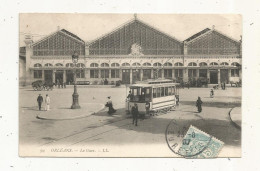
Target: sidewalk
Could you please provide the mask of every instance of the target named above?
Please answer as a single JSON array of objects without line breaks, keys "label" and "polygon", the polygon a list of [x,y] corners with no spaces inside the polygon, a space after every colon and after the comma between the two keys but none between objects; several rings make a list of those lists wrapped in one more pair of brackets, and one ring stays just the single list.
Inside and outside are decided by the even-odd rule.
[{"label": "sidewalk", "polygon": [[241,111],[241,107],[237,107],[233,108],[230,112],[230,117],[231,119],[234,123],[235,124],[241,128],[241,122],[242,118]]},{"label": "sidewalk", "polygon": [[39,113],[37,116],[38,119],[55,120],[65,120],[81,118],[89,116],[100,111],[105,107],[103,104],[97,103],[82,103],[80,104],[81,108],[79,109],[71,109],[67,107],[60,107],[52,109],[52,108],[48,111],[39,111]]}]

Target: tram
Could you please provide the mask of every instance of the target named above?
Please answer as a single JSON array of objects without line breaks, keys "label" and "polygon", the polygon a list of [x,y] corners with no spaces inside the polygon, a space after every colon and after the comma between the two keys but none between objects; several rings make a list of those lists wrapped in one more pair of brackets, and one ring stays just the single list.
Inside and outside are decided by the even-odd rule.
[{"label": "tram", "polygon": [[127,113],[130,113],[131,111],[132,106],[136,103],[138,105],[138,109],[140,114],[151,114],[162,111],[163,110],[170,110],[173,108],[175,108],[179,101],[179,83],[175,83],[171,80],[165,79],[158,79],[156,80],[150,80],[139,82],[130,86],[130,93],[127,100],[126,101],[126,109]]}]

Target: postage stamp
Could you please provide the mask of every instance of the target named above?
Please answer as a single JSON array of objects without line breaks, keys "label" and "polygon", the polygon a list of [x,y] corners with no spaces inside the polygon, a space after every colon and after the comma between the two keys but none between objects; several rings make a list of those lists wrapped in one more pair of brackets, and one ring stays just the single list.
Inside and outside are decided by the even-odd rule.
[{"label": "postage stamp", "polygon": [[[208,134],[191,125],[184,138],[183,137],[182,145],[179,149],[179,152],[181,155],[193,158],[212,158],[217,157],[224,144],[223,142]],[[192,155],[195,154],[197,155]]]}]

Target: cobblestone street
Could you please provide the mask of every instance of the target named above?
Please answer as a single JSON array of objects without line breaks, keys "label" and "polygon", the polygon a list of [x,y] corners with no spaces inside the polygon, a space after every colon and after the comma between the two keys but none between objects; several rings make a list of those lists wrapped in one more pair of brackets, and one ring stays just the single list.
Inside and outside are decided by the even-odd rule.
[{"label": "cobblestone street", "polygon": [[[30,87],[26,88],[20,88],[20,145],[29,146],[53,146],[62,144],[68,147],[82,147],[95,150],[94,146],[106,147],[109,150],[113,150],[121,153],[124,146],[128,149],[127,156],[138,156],[143,157],[151,155],[162,157],[172,157],[176,156],[168,147],[165,138],[165,132],[167,126],[173,118],[181,125],[189,126],[192,125],[217,138],[225,143],[224,147],[218,156],[241,156],[241,130],[234,126],[229,116],[230,109],[241,106],[241,88],[229,88],[226,90],[216,90],[214,99],[209,97],[210,88],[193,88],[180,90],[180,105],[173,111],[141,120],[140,119],[137,127],[133,125],[130,116],[126,115],[124,107],[127,89],[123,86],[120,88],[99,88],[83,86],[79,86],[78,90],[80,105],[91,104],[102,105],[106,103],[106,97],[111,95],[114,106],[117,110],[116,115],[110,116],[106,113],[108,109],[101,109],[96,112],[90,112],[91,108],[83,108],[79,110],[75,110],[69,109],[72,102],[73,87],[68,86],[66,89],[55,89],[52,91],[33,91]],[[51,99],[51,111],[38,111],[36,99],[40,92],[44,97],[47,92]],[[73,113],[77,116],[81,115],[82,117],[73,119],[70,115],[72,119],[58,120],[48,120],[35,118],[45,112],[49,115],[64,115]],[[198,96],[202,97],[203,105],[203,109],[202,113],[197,113],[195,102]],[[91,156],[91,154],[86,154],[86,156]],[[20,152],[27,149],[23,148]],[[101,155],[106,157],[106,154]]]}]

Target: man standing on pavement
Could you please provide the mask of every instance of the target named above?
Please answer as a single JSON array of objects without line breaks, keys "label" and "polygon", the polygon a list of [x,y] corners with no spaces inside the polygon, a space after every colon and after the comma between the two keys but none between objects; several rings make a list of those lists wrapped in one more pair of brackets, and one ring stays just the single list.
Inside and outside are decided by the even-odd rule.
[{"label": "man standing on pavement", "polygon": [[133,125],[135,122],[135,126],[137,126],[139,111],[138,110],[138,106],[135,102],[134,105],[131,110],[131,111],[133,118]]},{"label": "man standing on pavement", "polygon": [[39,110],[41,110],[41,106],[43,101],[43,98],[40,93],[37,99]]}]

